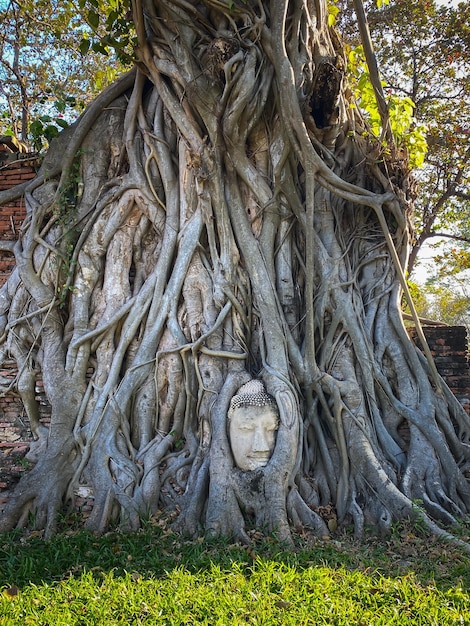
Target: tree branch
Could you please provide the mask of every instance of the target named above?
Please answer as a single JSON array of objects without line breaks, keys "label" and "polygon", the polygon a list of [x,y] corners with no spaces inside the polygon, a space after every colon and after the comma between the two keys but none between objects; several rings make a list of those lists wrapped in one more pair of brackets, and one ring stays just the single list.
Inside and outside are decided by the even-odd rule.
[{"label": "tree branch", "polygon": [[388,106],[386,102],[380,78],[376,57],[374,52],[366,15],[362,0],[352,0],[358,21],[358,25],[371,81],[374,91],[382,124],[384,136],[387,142],[391,148],[395,148],[395,143],[391,129]]},{"label": "tree branch", "polygon": [[453,235],[448,233],[442,232],[430,232],[430,233],[425,236],[427,237],[424,237],[423,241],[426,239],[435,237],[439,237],[446,238],[466,243],[470,243],[470,237],[461,236],[457,235]]},{"label": "tree branch", "polygon": [[0,251],[3,252],[8,252],[14,254],[16,241],[0,241]]}]

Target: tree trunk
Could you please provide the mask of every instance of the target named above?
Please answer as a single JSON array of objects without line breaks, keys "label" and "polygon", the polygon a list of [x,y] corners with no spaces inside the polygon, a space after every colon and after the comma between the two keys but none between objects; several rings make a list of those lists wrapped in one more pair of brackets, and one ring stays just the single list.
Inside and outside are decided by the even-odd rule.
[{"label": "tree trunk", "polygon": [[[58,509],[73,500],[77,487],[87,485],[95,502],[87,526],[102,531],[113,520],[133,530],[144,516],[165,510],[182,532],[232,535],[246,542],[253,526],[289,542],[292,527],[302,526],[326,536],[333,510],[339,524],[353,523],[357,536],[370,524],[385,532],[393,521],[413,514],[422,518],[433,532],[441,532],[435,522],[449,524],[469,512],[469,419],[426,358],[410,343],[399,310],[411,234],[406,161],[371,138],[350,99],[343,48],[328,22],[326,2],[191,1],[142,0],[134,5],[134,19],[139,40],[137,68],[102,94],[69,131],[56,140],[27,195],[28,213],[16,250],[17,269],[1,293],[3,356],[13,356],[21,367],[18,383],[37,441],[37,462],[22,480],[2,515],[2,530],[26,523],[30,511],[38,525],[53,533]],[[254,378],[263,382],[262,398],[279,415],[274,446],[268,461],[247,472],[235,464],[226,416],[240,387]],[[48,429],[39,422],[31,385],[36,369],[41,370],[53,415]]]}]

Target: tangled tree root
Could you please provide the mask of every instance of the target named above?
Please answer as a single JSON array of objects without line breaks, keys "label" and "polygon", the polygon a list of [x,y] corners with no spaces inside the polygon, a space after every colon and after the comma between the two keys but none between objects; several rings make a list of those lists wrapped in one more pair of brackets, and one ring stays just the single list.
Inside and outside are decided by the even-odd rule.
[{"label": "tangled tree root", "polygon": [[[303,526],[322,537],[337,525],[353,523],[358,537],[370,525],[386,532],[397,518],[416,517],[433,533],[449,538],[448,526],[469,513],[470,421],[426,358],[422,358],[407,336],[399,309],[410,233],[407,164],[385,157],[350,104],[341,46],[327,24],[325,2],[295,6],[291,3],[153,2],[147,14],[135,16],[140,42],[140,66],[102,94],[69,131],[54,143],[38,175],[26,190],[28,215],[14,250],[17,268],[0,293],[3,358],[14,358],[20,368],[15,390],[21,395],[37,441],[38,463],[22,480],[2,514],[1,531],[25,524],[30,513],[48,533],[54,532],[57,508],[72,501],[79,486],[90,488],[95,502],[86,526],[103,531],[113,519],[134,530],[143,516],[168,510],[181,532],[232,535],[247,542],[252,525],[289,542],[291,526]],[[227,428],[227,409],[237,389],[252,378],[261,379],[278,406],[279,422],[273,454],[265,466],[244,473],[234,463]],[[48,429],[40,422],[32,382],[39,369],[52,413]],[[78,167],[81,177],[79,186],[69,177]]]}]

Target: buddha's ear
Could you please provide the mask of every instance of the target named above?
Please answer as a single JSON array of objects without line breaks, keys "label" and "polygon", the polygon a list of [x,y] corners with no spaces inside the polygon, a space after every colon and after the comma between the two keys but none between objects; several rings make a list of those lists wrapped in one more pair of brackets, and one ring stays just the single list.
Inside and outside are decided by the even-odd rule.
[{"label": "buddha's ear", "polygon": [[293,396],[291,392],[287,391],[279,391],[276,395],[276,399],[279,409],[279,414],[280,422],[289,429],[293,427],[295,423],[298,409]]}]

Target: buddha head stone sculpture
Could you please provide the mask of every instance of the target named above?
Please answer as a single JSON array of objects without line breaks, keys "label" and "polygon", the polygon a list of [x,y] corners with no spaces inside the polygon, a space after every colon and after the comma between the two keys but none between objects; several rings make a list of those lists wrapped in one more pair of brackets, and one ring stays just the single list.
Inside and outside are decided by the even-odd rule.
[{"label": "buddha head stone sculpture", "polygon": [[262,382],[258,380],[251,380],[240,388],[231,400],[228,414],[230,443],[236,465],[243,471],[251,471],[265,466],[268,462],[274,449],[277,429],[279,425],[279,417],[277,405],[273,397],[267,393]]}]

